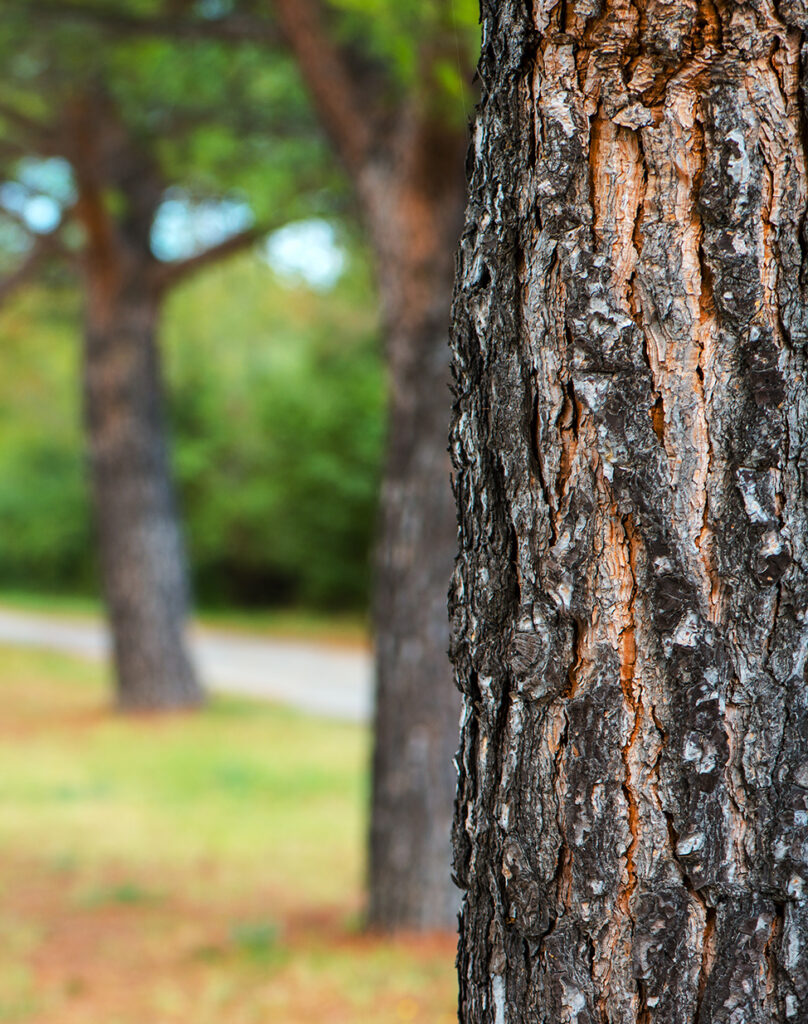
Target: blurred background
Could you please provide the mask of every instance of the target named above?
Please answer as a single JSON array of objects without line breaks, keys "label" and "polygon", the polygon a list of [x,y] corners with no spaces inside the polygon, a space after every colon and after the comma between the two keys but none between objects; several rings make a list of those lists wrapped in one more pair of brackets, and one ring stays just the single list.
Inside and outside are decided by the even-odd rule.
[{"label": "blurred background", "polygon": [[[194,593],[201,609],[222,614],[295,608],[306,618],[332,614],[354,627],[365,623],[369,597],[370,565],[384,433],[384,380],[376,304],[368,257],[352,225],[309,218],[280,228],[262,243],[202,271],[171,295],[163,312],[160,340],[174,475],[185,528]],[[82,416],[82,299],[77,282],[56,264],[0,304],[0,580],[6,594],[80,609],[99,596],[99,572],[93,541]],[[179,245],[189,215],[170,213],[177,200],[169,199],[161,212],[160,246]],[[51,160],[46,169],[70,182],[68,166]],[[18,256],[8,241],[3,256],[9,263]],[[0,185],[0,222],[3,200],[11,190]],[[27,165],[42,174],[44,165]]]},{"label": "blurred background", "polygon": [[0,955],[0,1024],[168,1024],[172,1022],[447,1022],[455,1018],[454,891],[449,880],[448,836],[458,704],[446,661],[445,596],[455,537],[445,441],[450,403],[446,346],[454,250],[461,226],[466,125],[474,102],[472,68],[478,44],[475,0],[6,0],[0,32]]}]

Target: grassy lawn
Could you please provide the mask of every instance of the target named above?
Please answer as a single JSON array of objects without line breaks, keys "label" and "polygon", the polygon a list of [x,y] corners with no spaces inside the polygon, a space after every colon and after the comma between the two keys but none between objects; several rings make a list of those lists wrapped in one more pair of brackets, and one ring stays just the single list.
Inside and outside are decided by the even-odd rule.
[{"label": "grassy lawn", "polygon": [[[355,645],[368,643],[369,625],[366,617],[357,612],[335,613],[318,612],[307,609],[269,608],[265,609],[202,609],[195,617],[195,622],[206,628],[219,628],[262,636],[283,637],[320,642]],[[0,591],[0,606],[11,610],[26,611],[72,618],[98,617],[102,614],[102,602],[91,597],[41,593],[5,589]]]},{"label": "grassy lawn", "polygon": [[450,1023],[454,1018],[453,938],[382,940],[361,933],[363,852],[368,736],[365,728],[310,719],[293,712],[244,701],[217,699],[201,714],[123,719],[107,711],[104,674],[100,669],[59,656],[0,648],[0,1022],[35,1024],[309,1024],[394,1024],[398,1022]]}]

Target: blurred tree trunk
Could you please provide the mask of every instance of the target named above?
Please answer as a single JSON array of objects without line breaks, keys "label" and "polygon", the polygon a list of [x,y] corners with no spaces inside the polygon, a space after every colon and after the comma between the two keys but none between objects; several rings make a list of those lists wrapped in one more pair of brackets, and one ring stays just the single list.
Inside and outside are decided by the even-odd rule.
[{"label": "blurred tree trunk", "polygon": [[91,485],[104,593],[113,636],[118,702],[126,710],[180,708],[199,704],[203,696],[189,657],[184,633],[188,609],[186,563],[171,481],[166,445],[155,335],[157,310],[154,297],[135,288],[114,296],[98,296],[105,284],[90,280],[84,351],[84,385]]},{"label": "blurred tree trunk", "polygon": [[85,282],[84,390],[90,476],[104,596],[112,632],[118,705],[127,710],[179,708],[199,705],[203,695],[192,666],[184,633],[188,609],[187,568],[170,473],[155,334],[162,292],[158,284],[158,269],[150,249],[150,230],[162,190],[149,165],[138,158],[109,107],[97,99],[79,102],[67,113],[78,187],[77,217],[85,232],[83,267]]},{"label": "blurred tree trunk", "polygon": [[457,747],[460,700],[449,669],[446,595],[456,548],[456,514],[449,481],[450,468],[447,447],[450,394],[448,327],[455,251],[461,228],[463,198],[462,145],[449,146],[424,130],[411,137],[395,168],[363,178],[365,206],[375,249],[385,328],[389,386],[388,445],[382,489],[374,606],[376,654],[376,696],[370,849],[369,923],[381,929],[454,927],[459,896],[450,879],[450,837],[456,778],[452,760]]},{"label": "blurred tree trunk", "polygon": [[382,308],[388,366],[389,406],[387,455],[382,489],[374,609],[376,656],[376,704],[369,876],[369,925],[382,930],[454,928],[458,898],[450,876],[450,827],[455,788],[452,758],[456,750],[460,701],[450,674],[445,600],[456,546],[456,517],[451,492],[447,440],[450,402],[448,336],[454,257],[463,219],[465,133],[430,106],[428,69],[417,89],[394,111],[380,112],[377,103],[391,87],[361,80],[361,68],[329,35],[318,0],[276,0],[275,9],[325,127],[351,178],[373,250]]},{"label": "blurred tree trunk", "polygon": [[465,891],[459,959],[461,1021],[602,1024],[784,1024],[808,1021],[808,616],[808,389],[804,222],[807,192],[800,69],[808,23],[802,7],[657,5],[534,5],[486,0],[481,77],[487,89],[475,135],[476,161],[458,279],[455,333],[458,396],[453,442],[462,539],[453,596],[453,653],[465,700],[455,843],[457,873]]}]

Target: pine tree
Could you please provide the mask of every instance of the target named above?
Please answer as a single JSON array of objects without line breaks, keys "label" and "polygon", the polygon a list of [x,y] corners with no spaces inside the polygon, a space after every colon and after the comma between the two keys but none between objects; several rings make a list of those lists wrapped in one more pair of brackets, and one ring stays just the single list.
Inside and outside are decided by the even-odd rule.
[{"label": "pine tree", "polygon": [[484,2],[483,87],[455,310],[456,410],[452,439],[462,543],[453,590],[453,655],[465,701],[455,844],[457,874],[465,891],[459,959],[461,1021],[599,1024],[773,1024],[808,1020],[808,549],[808,398],[804,212],[806,208],[804,10],[796,4],[575,3],[538,5]]}]

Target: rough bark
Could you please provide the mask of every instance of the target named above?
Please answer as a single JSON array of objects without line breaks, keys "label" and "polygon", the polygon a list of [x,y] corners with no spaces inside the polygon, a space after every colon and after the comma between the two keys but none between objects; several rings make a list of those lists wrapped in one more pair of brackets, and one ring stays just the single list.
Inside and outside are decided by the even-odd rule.
[{"label": "rough bark", "polygon": [[465,891],[459,957],[461,1022],[569,1024],[768,1024],[808,1021],[808,549],[808,318],[805,310],[806,86],[808,9],[798,0],[786,4],[583,0],[526,4],[485,0],[481,78],[485,92],[476,129],[470,203],[460,259],[455,311],[456,407],[452,444],[462,536],[453,589],[453,654],[464,703],[455,843],[456,872]]},{"label": "rough bark", "polygon": [[374,167],[361,182],[376,256],[386,335],[389,389],[388,447],[382,488],[374,610],[376,653],[376,692],[369,873],[369,925],[383,930],[448,928],[455,926],[459,895],[450,878],[451,822],[456,780],[452,759],[456,751],[460,702],[450,674],[445,603],[456,545],[456,515],[449,482],[450,467],[446,441],[450,407],[448,326],[455,250],[462,223],[463,186],[461,150],[416,131],[408,138],[394,167]]}]

